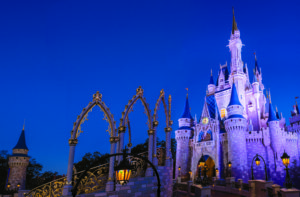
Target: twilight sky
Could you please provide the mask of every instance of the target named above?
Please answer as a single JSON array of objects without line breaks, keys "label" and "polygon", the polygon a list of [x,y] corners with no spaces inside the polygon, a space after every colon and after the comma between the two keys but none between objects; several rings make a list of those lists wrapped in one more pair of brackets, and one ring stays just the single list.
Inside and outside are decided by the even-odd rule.
[{"label": "twilight sky", "polygon": [[[257,0],[203,1],[190,0],[186,1],[172,1],[140,0],[80,1],[69,0],[19,1],[0,1],[0,102],[1,115],[0,124],[0,150],[11,150],[16,144],[22,128],[24,119],[26,119],[26,137],[29,154],[44,166],[44,170],[57,171],[62,174],[66,174],[69,148],[68,141],[73,124],[82,110],[92,99],[92,95],[98,90],[103,94],[103,100],[113,113],[118,126],[121,113],[128,101],[135,93],[136,88],[141,85],[144,90],[144,94],[152,110],[162,88],[173,97],[172,107],[173,131],[178,127],[177,121],[183,110],[186,92],[184,88],[189,88],[189,97],[192,114],[200,116],[211,67],[215,78],[220,64],[230,63],[230,54],[227,46],[230,36],[232,21],[232,6],[234,6],[237,24],[240,31],[242,41],[245,45],[242,49],[242,58],[252,72],[254,65],[254,51],[262,68],[264,86],[271,89],[273,104],[288,118],[293,105],[295,96],[300,96],[299,88],[300,54],[300,1],[261,1]],[[79,138],[74,161],[79,160],[85,153],[97,151],[104,153],[109,151],[109,136],[106,130],[108,125],[103,119],[103,114],[97,106],[88,116],[89,120],[82,125],[83,133]],[[130,116],[134,145],[145,141],[147,137],[146,115],[139,100]],[[164,117],[162,109],[159,114],[158,138],[164,139]]]}]

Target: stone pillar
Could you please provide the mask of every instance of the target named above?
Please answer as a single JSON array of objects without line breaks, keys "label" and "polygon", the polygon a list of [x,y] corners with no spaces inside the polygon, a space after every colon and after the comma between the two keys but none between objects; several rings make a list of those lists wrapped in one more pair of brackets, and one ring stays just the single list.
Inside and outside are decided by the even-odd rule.
[{"label": "stone pillar", "polygon": [[70,148],[69,153],[68,167],[67,174],[67,179],[66,183],[63,188],[63,196],[70,196],[72,193],[71,194],[72,184],[73,166],[75,153],[75,148],[78,141],[77,139],[69,139],[69,144]]},{"label": "stone pillar", "polygon": [[201,193],[201,197],[211,197],[211,187],[209,186],[207,187],[202,187]]},{"label": "stone pillar", "polygon": [[153,136],[153,164],[156,166],[158,166],[157,151],[157,131],[158,121],[156,120],[154,121],[153,122],[154,133]]},{"label": "stone pillar", "polygon": [[235,181],[235,177],[226,177],[226,187],[227,189],[231,189],[232,185],[232,183],[236,182]]},{"label": "stone pillar", "polygon": [[[106,184],[106,192],[111,191],[115,190],[114,189],[114,183],[113,179],[114,175],[114,169],[115,157],[110,157],[109,170],[108,180]],[[118,139],[117,137],[110,137],[110,141],[111,145],[110,154],[115,154],[116,150],[116,143]]]},{"label": "stone pillar", "polygon": [[[154,131],[155,130],[152,129],[148,130],[149,141],[148,142],[148,159],[151,163],[153,160],[152,161],[153,155],[153,137]],[[153,176],[153,171],[152,167],[151,167],[148,165],[146,173],[146,176]]]},{"label": "stone pillar", "polygon": [[280,192],[281,186],[276,184],[274,184],[272,185],[273,191],[273,197],[278,197],[278,192]]},{"label": "stone pillar", "polygon": [[256,187],[255,189],[256,184],[255,186],[255,180],[249,180],[248,182],[250,189],[249,188],[250,196],[251,197],[255,197],[256,196],[255,193]]},{"label": "stone pillar", "polygon": [[171,133],[172,129],[171,127],[167,127],[165,128],[166,138],[166,155],[165,166],[170,166],[172,165],[172,161],[171,163],[172,160],[171,147]]},{"label": "stone pillar", "polygon": [[283,188],[281,189],[280,190],[280,191],[282,195],[282,197],[299,197],[300,191],[300,190],[299,190],[295,188],[289,189]]}]

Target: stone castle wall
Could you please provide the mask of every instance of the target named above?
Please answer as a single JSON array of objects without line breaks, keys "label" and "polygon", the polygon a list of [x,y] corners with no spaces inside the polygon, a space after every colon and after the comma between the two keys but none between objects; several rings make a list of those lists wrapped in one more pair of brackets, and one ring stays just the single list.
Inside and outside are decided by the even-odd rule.
[{"label": "stone castle wall", "polygon": [[20,189],[25,189],[26,177],[26,173],[27,167],[29,163],[29,157],[15,156],[11,157],[9,157],[9,164],[8,162],[10,169],[10,174],[8,182],[11,184],[11,189],[16,189],[18,184],[20,184]]}]

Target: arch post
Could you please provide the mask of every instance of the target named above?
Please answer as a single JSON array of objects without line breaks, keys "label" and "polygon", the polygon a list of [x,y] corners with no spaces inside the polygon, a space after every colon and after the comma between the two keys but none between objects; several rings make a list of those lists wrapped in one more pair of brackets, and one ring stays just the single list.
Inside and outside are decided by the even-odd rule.
[{"label": "arch post", "polygon": [[[148,144],[148,159],[151,163],[154,155],[153,154],[153,143],[154,129],[150,129],[149,131],[148,129],[148,135],[149,139]],[[146,176],[153,176],[153,169],[148,165],[146,173]]]},{"label": "arch post", "polygon": [[65,185],[63,189],[63,196],[68,196],[72,194],[71,189],[72,191],[72,182],[73,168],[75,152],[75,148],[78,142],[78,140],[76,139],[71,139],[73,138],[69,139],[69,144],[70,148],[69,153],[68,167],[67,174],[67,180]]},{"label": "arch post", "polygon": [[[118,149],[118,153],[121,153],[124,148],[124,138],[126,127],[124,126],[120,126],[118,129],[119,136],[119,140],[118,145],[119,143]],[[122,160],[122,156],[118,156],[118,161],[121,161]]]},{"label": "arch post", "polygon": [[158,166],[157,151],[157,131],[158,121],[156,120],[154,121],[153,122],[153,127],[154,131],[153,138],[153,148],[154,146],[153,151],[153,161],[152,163],[156,166]]},{"label": "arch post", "polygon": [[165,165],[168,166],[170,166],[172,164],[171,160],[172,162],[171,146],[171,133],[172,129],[171,127],[167,127],[165,128],[166,138],[166,156],[165,154],[166,158]]},{"label": "arch post", "polygon": [[[115,157],[110,157],[109,167],[109,171],[108,180],[106,184],[106,189],[107,193],[109,191],[113,191],[114,189],[114,171],[115,161]],[[111,155],[116,153],[116,144],[119,139],[118,137],[110,137],[110,141],[111,145],[110,153]]]}]

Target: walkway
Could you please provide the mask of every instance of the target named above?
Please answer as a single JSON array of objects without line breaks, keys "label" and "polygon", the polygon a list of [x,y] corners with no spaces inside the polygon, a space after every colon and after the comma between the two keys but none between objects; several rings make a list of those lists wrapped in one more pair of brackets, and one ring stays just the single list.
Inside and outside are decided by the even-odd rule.
[{"label": "walkway", "polygon": [[211,192],[211,196],[214,197],[242,197],[239,195],[228,193],[226,193],[218,191],[212,190]]}]

